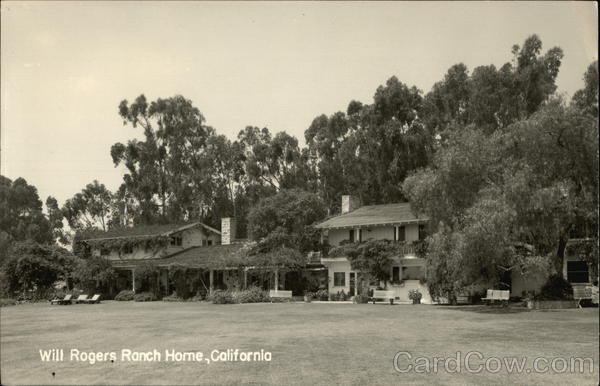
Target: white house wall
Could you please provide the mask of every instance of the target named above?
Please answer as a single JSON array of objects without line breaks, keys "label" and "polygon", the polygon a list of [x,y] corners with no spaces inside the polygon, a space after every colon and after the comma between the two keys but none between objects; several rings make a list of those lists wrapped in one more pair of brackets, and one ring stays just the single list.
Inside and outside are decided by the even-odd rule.
[{"label": "white house wall", "polygon": [[[134,247],[132,253],[119,255],[119,252],[112,249],[107,257],[110,260],[116,260],[125,259],[129,260],[144,259],[160,258],[185,249],[196,246],[203,246],[203,240],[210,240],[214,246],[220,243],[220,236],[212,232],[205,231],[203,228],[196,227],[198,228],[187,229],[177,234],[182,236],[182,246],[176,246],[169,244],[165,247],[159,248],[157,249],[151,248],[147,250],[143,247]],[[100,254],[100,249],[94,249],[92,253],[98,257]]]},{"label": "white house wall", "polygon": [[[369,239],[380,240],[386,239],[389,240],[394,240],[394,226],[370,226],[361,228],[362,230],[362,240],[365,241]],[[338,246],[341,242],[349,239],[349,229],[330,229],[328,235],[328,241],[330,246]],[[417,241],[419,235],[418,228],[418,224],[407,224],[405,227],[405,237],[407,242]]]},{"label": "white house wall", "polygon": [[[356,288],[360,285],[358,278],[359,273],[352,270],[349,262],[344,258],[325,260],[324,265],[328,268],[329,284],[329,294],[334,295],[343,290],[345,294],[349,294],[350,290],[350,273],[353,272],[356,274]],[[401,302],[411,302],[408,296],[411,289],[417,289],[421,292],[422,296],[421,302],[425,304],[431,304],[433,303],[426,284],[421,284],[419,280],[404,280],[402,284],[394,284],[388,283],[387,289],[395,292],[396,299]],[[420,267],[424,270],[424,259],[402,259],[401,262],[395,263],[394,266],[403,266]],[[344,272],[345,278],[345,286],[334,286],[334,272]]]}]

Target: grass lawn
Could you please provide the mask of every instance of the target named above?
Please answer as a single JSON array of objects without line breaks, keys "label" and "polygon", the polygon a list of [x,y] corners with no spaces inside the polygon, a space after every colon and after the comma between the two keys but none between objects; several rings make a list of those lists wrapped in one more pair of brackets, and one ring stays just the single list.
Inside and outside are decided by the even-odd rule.
[{"label": "grass lawn", "polygon": [[[107,301],[99,305],[52,306],[39,303],[1,308],[1,384],[230,384],[236,383],[285,384],[508,384],[598,384],[598,308],[543,311],[490,308],[479,306],[452,307],[442,306],[323,304],[267,304],[215,305],[204,303],[144,303]],[[528,368],[536,357],[554,358],[591,357],[594,361],[594,373],[508,374],[505,369],[495,374],[487,372],[472,375],[463,369],[460,373],[447,373],[442,366],[437,373],[400,373],[394,370],[393,359],[398,351],[410,352],[415,357],[456,357],[456,353],[478,351],[485,357],[528,357]],[[212,350],[225,350],[229,348],[250,351],[264,350],[273,353],[271,362],[164,362],[129,362],[121,362],[121,349],[144,351],[172,349],[179,351],[200,351],[209,357]],[[94,363],[70,361],[68,357],[72,347],[81,351],[116,352],[119,360]],[[65,362],[41,362],[39,349],[63,348],[65,352]],[[472,356],[472,368],[483,362]]]}]

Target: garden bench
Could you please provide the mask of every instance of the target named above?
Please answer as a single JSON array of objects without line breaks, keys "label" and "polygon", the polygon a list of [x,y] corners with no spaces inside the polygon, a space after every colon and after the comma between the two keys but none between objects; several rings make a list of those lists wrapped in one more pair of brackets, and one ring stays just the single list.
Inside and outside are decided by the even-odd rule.
[{"label": "garden bench", "polygon": [[52,305],[56,304],[61,305],[67,305],[71,304],[71,302],[72,294],[68,294],[62,299],[54,299],[50,301],[51,306]]},{"label": "garden bench", "polygon": [[381,299],[385,301],[389,300],[391,306],[393,304],[395,297],[395,293],[394,291],[384,290],[374,290],[373,292],[372,301],[374,305],[376,300],[377,299]]},{"label": "garden bench", "polygon": [[580,304],[582,300],[591,300],[593,299],[593,295],[592,293],[593,289],[591,285],[587,284],[582,285],[578,285],[574,284],[573,286],[572,284],[573,292],[573,299],[578,301],[578,306],[581,307],[581,304]]},{"label": "garden bench", "polygon": [[272,298],[277,298],[290,299],[291,301],[292,295],[292,291],[290,290],[270,290],[269,293],[269,297]]},{"label": "garden bench", "polygon": [[83,303],[88,299],[88,295],[84,294],[80,295],[79,296],[75,301],[75,303],[80,304],[78,303]]},{"label": "garden bench", "polygon": [[501,301],[504,305],[508,305],[508,303],[510,296],[510,291],[506,290],[492,290],[488,289],[487,292],[486,297],[480,299],[491,304],[492,303],[496,301]]},{"label": "garden bench", "polygon": [[100,303],[100,294],[95,294],[92,298],[83,300],[83,303],[86,304],[91,304]]}]

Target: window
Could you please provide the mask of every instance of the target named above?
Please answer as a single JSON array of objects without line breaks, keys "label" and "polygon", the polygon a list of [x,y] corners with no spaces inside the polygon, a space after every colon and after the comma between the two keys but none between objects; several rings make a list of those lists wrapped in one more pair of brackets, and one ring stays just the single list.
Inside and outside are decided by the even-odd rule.
[{"label": "window", "polygon": [[212,246],[212,240],[207,240],[207,246]]},{"label": "window", "polygon": [[201,245],[203,246],[207,246],[207,240],[203,239]]},{"label": "window", "polygon": [[133,246],[128,244],[124,246],[123,246],[122,250],[123,254],[129,254],[133,253]]},{"label": "window", "polygon": [[174,246],[182,246],[182,237],[180,236],[172,236],[171,239],[171,245]]},{"label": "window", "polygon": [[345,272],[334,272],[334,286],[345,286]]},{"label": "window", "polygon": [[362,242],[362,229],[358,229],[358,242]]},{"label": "window", "polygon": [[395,265],[392,269],[392,282],[395,283],[399,283],[400,281],[400,267],[396,266]]},{"label": "window", "polygon": [[419,225],[418,234],[419,240],[422,240],[426,238],[427,236],[427,230],[426,225],[422,224]]},{"label": "window", "polygon": [[349,240],[350,242],[354,242],[355,238],[355,231],[356,230],[353,229],[349,230]]},{"label": "window", "polygon": [[405,226],[399,226],[395,228],[394,239],[395,241],[399,241],[401,242],[405,241],[406,237],[406,233]]},{"label": "window", "polygon": [[583,261],[567,261],[567,280],[572,283],[589,283],[589,268],[587,262]]},{"label": "window", "polygon": [[107,248],[101,248],[100,251],[100,255],[103,256],[108,256],[110,254],[110,250]]}]

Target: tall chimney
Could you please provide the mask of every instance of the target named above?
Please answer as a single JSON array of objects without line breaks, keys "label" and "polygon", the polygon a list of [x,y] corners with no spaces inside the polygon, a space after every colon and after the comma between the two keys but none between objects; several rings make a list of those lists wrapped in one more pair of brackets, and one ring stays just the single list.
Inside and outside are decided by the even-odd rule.
[{"label": "tall chimney", "polygon": [[358,198],[358,197],[351,195],[342,195],[342,214],[348,213],[359,208],[360,206],[360,202]]},{"label": "tall chimney", "polygon": [[226,218],[221,218],[221,245],[228,245],[232,244],[236,237],[236,222],[235,218]]}]

